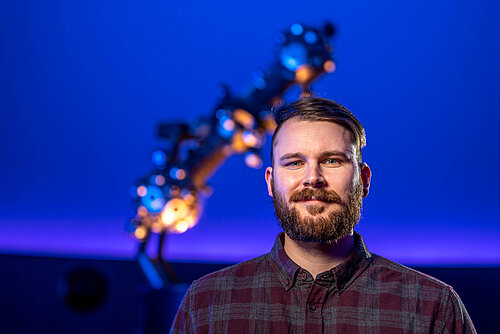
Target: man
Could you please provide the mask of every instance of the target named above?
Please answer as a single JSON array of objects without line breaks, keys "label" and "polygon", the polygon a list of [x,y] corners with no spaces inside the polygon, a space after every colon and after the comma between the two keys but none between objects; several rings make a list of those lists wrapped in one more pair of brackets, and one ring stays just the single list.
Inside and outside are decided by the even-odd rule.
[{"label": "man", "polygon": [[361,149],[366,143],[364,128],[352,113],[338,103],[320,98],[304,98],[294,103],[280,107],[275,112],[277,127],[272,139],[272,167],[267,167],[265,175],[269,194],[273,199],[276,215],[284,231],[279,235],[271,252],[255,259],[210,274],[194,282],[186,294],[175,319],[171,332],[176,333],[434,333],[475,333],[475,329],[460,299],[451,287],[438,280],[370,253],[364,244],[361,236],[352,230],[360,218],[362,198],[368,196],[371,174],[369,166],[362,162]]}]

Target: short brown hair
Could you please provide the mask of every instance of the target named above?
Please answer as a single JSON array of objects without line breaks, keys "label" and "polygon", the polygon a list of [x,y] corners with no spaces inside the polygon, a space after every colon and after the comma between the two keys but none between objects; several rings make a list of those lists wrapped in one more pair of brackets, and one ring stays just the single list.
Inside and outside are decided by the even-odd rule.
[{"label": "short brown hair", "polygon": [[350,131],[352,142],[357,146],[358,158],[360,163],[362,160],[361,150],[366,144],[366,137],[364,128],[356,117],[346,108],[340,104],[329,99],[314,97],[304,97],[295,102],[283,105],[272,109],[277,124],[277,128],[274,132],[271,143],[271,163],[273,166],[273,153],[274,147],[278,133],[281,127],[287,120],[294,119],[301,121],[323,121],[337,123]]}]

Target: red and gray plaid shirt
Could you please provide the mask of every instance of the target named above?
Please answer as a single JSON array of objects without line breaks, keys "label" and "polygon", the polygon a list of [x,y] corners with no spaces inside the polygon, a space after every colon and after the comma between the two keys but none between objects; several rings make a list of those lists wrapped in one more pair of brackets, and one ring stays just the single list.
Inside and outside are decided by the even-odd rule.
[{"label": "red and gray plaid shirt", "polygon": [[355,232],[355,246],[353,252],[346,262],[318,275],[315,279],[287,256],[283,248],[283,232],[278,237],[271,252],[255,259],[220,270],[193,282],[184,298],[174,321],[171,333],[457,333],[475,333],[475,329],[465,308],[457,294],[451,287],[436,279],[368,252],[360,235]]}]

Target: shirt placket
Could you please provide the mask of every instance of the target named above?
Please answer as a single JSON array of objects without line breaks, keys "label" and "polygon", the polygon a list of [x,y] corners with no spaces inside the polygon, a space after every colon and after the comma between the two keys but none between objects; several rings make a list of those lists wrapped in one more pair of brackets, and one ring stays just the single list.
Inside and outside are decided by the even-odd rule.
[{"label": "shirt placket", "polygon": [[305,317],[306,321],[305,326],[305,333],[308,334],[319,333],[323,333],[323,307],[330,287],[317,281],[314,281],[309,291],[306,304]]}]

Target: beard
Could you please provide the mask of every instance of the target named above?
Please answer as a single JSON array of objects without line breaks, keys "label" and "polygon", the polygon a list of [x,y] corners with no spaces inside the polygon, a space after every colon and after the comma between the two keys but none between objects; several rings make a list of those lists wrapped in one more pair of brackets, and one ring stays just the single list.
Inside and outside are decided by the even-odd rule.
[{"label": "beard", "polygon": [[[273,203],[276,216],[283,230],[292,240],[310,242],[317,242],[331,244],[351,233],[352,230],[358,222],[361,214],[363,189],[363,185],[360,181],[356,186],[349,190],[347,198],[343,201],[337,193],[332,190],[328,191],[320,188],[316,189],[307,188],[301,191],[297,191],[292,193],[288,202],[281,193],[275,189],[274,180],[271,180],[271,185],[273,196]],[[324,205],[309,205],[305,208],[311,216],[303,217],[296,208],[291,207],[291,203],[296,203],[301,200],[311,199],[314,195],[315,199],[330,203],[329,205],[338,204],[341,206],[340,210],[336,210],[329,213],[324,217],[313,217],[319,215],[329,208]]]}]

